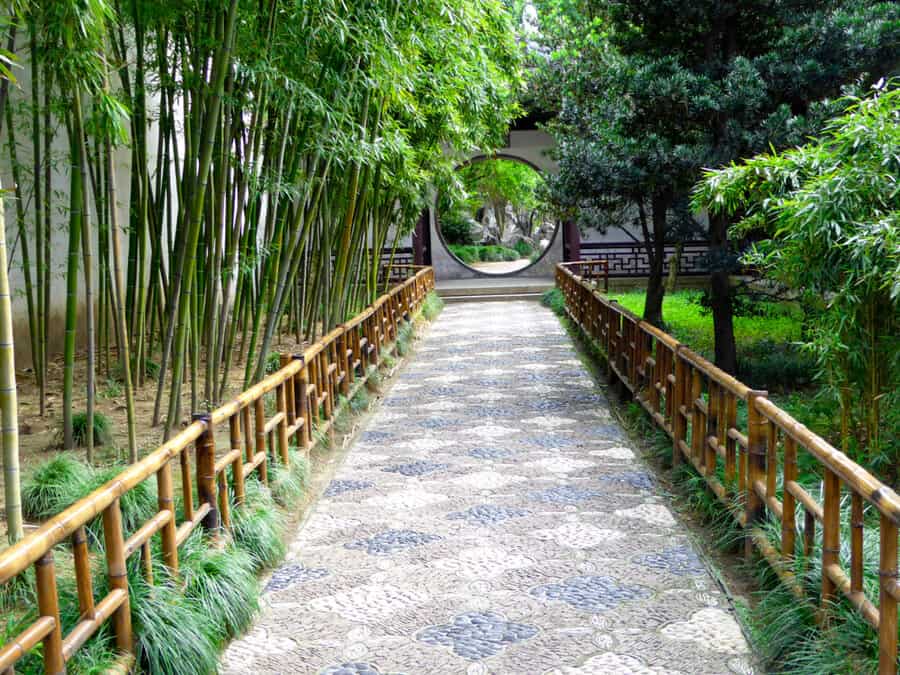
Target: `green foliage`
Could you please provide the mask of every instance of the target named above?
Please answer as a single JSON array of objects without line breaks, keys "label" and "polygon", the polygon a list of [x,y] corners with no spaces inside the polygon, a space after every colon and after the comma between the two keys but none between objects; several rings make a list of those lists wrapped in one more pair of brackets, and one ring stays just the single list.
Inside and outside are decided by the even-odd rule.
[{"label": "green foliage", "polygon": [[[95,411],[93,415],[93,441],[95,446],[109,445],[112,440],[111,429],[111,425],[107,417],[101,413]],[[72,416],[72,435],[75,446],[85,447],[87,443],[87,438],[88,422],[86,413],[78,413]]]},{"label": "green foliage", "polygon": [[504,246],[492,245],[476,245],[468,246],[448,245],[449,250],[461,261],[466,264],[471,264],[479,262],[491,262],[514,261],[527,256],[526,254],[520,254],[518,250]]},{"label": "green foliage", "polygon": [[444,302],[440,296],[432,290],[426,297],[423,303],[422,309],[422,313],[426,320],[433,321],[440,313],[444,307]]},{"label": "green foliage", "polygon": [[276,352],[271,352],[266,356],[265,367],[265,374],[271,374],[278,371],[281,367],[280,362],[280,353]]},{"label": "green foliage", "polygon": [[456,212],[441,213],[440,218],[440,230],[441,234],[448,245],[456,245],[465,246],[477,244],[477,237],[475,229],[477,224],[472,221],[470,216]]},{"label": "green foliage", "polygon": [[[738,357],[738,378],[752,387],[790,390],[810,384],[814,376],[814,363],[799,345],[802,338],[805,314],[797,303],[756,303],[754,311],[734,318],[734,325]],[[700,293],[693,291],[680,291],[665,296],[663,303],[666,330],[679,340],[711,361],[714,353],[713,318],[703,306]],[[615,293],[610,296],[627,309],[639,315],[643,312],[645,294],[639,290],[625,293]]]},{"label": "green foliage", "polygon": [[520,258],[530,258],[535,252],[534,247],[525,240],[520,239],[514,244],[513,249],[518,253]]},{"label": "green foliage", "polygon": [[560,289],[554,287],[542,293],[541,301],[544,306],[549,308],[556,314],[561,317],[565,316],[565,299]]},{"label": "green foliage", "polygon": [[183,592],[186,599],[197,603],[219,633],[216,643],[220,644],[226,640],[239,634],[248,628],[258,608],[258,581],[256,577],[254,561],[248,553],[231,545],[221,549],[211,547],[198,530],[179,549],[180,576],[184,583]]},{"label": "green foliage", "polygon": [[121,396],[123,392],[120,383],[113,379],[109,379],[103,389],[98,392],[99,397],[107,400],[116,398]]},{"label": "green foliage", "polygon": [[[771,278],[801,293],[802,302],[813,309],[807,348],[815,355],[822,380],[832,389],[860,445],[867,446],[862,458],[878,456],[887,449],[895,464],[900,458],[900,444],[892,442],[894,434],[882,424],[881,410],[891,416],[900,403],[900,268],[900,189],[895,178],[900,172],[900,115],[900,88],[888,88],[864,99],[846,99],[847,112],[829,123],[822,138],[781,154],[765,154],[707,175],[696,191],[695,206],[731,216],[742,213],[737,232],[763,230],[770,238],[757,244],[744,258]],[[843,438],[843,447],[847,451],[851,439]]]},{"label": "green foliage", "polygon": [[414,335],[414,329],[412,323],[408,322],[403,322],[398,329],[396,341],[396,352],[398,356],[403,357],[407,355],[411,348]]},{"label": "green foliage", "polygon": [[24,478],[22,486],[22,504],[24,514],[30,518],[45,520],[59,513],[90,492],[94,477],[94,470],[71,453],[61,453],[50,460],[37,466]]},{"label": "green foliage", "polygon": [[309,469],[309,463],[305,456],[292,446],[289,450],[290,467],[285,468],[281,463],[269,463],[269,485],[273,500],[282,508],[291,509],[298,505],[306,492]]},{"label": "green foliage", "polygon": [[165,675],[206,675],[216,671],[221,630],[199,600],[188,598],[182,593],[174,580],[161,578],[150,586],[139,572],[129,574],[129,592],[135,636],[135,648],[137,661],[144,672]]},{"label": "green foliage", "polygon": [[360,413],[366,410],[370,404],[370,399],[367,391],[364,387],[360,387],[349,401],[349,408],[354,413]]},{"label": "green foliage", "polygon": [[256,570],[272,567],[284,556],[286,549],[283,539],[285,523],[285,517],[278,508],[270,490],[255,479],[248,478],[245,485],[245,503],[234,508],[232,514],[232,533],[235,546],[249,554]]}]

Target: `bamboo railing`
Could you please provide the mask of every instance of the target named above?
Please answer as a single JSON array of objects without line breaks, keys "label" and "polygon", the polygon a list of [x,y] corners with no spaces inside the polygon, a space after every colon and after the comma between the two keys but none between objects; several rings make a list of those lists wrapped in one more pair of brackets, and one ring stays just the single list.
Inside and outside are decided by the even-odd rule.
[{"label": "bamboo railing", "polygon": [[[818,593],[819,619],[827,622],[829,605],[842,594],[879,635],[879,674],[894,675],[898,667],[898,603],[900,596],[898,573],[898,527],[900,523],[900,498],[897,493],[774,404],[764,391],[752,390],[682,344],[598,292],[590,281],[574,273],[584,266],[569,264],[556,267],[556,282],[565,297],[566,311],[575,323],[605,351],[609,378],[630,393],[672,440],[674,465],[688,460],[725,507],[729,508],[745,531],[748,552],[755,546],[798,597],[807,598],[795,571],[798,561],[808,564],[819,537],[822,573]],[[877,604],[864,593],[864,527],[877,527],[880,545]],[[806,452],[818,463],[823,485],[821,502],[798,482],[798,453]],[[850,496],[849,574],[841,561],[841,514],[842,491]],[[770,518],[780,525],[780,543],[773,546],[761,526]],[[742,429],[738,423],[738,407],[748,413]],[[865,518],[866,503],[877,519]]]},{"label": "bamboo railing", "polygon": [[[369,366],[378,364],[383,350],[396,339],[401,318],[413,316],[435,284],[431,267],[403,268],[409,276],[352,319],[339,326],[297,356],[283,355],[280,369],[218,409],[197,417],[179,434],[0,554],[0,584],[8,583],[33,564],[39,617],[15,638],[0,648],[0,674],[12,673],[16,662],[42,642],[45,673],[65,673],[66,662],[107,621],[111,621],[117,647],[127,664],[134,652],[126,565],[128,557],[140,550],[146,573],[150,574],[150,539],[159,534],[164,565],[178,574],[178,548],[197,526],[204,528],[213,536],[230,525],[229,480],[236,505],[245,501],[244,480],[254,472],[264,484],[268,481],[268,461],[287,463],[292,439],[306,454],[314,445],[313,429],[326,434],[332,426],[338,394],[349,397],[366,381]],[[70,541],[81,619],[67,635],[62,634],[57,588],[58,572],[54,564],[54,546]],[[159,511],[126,539],[123,529],[120,499],[127,492],[155,476]],[[86,526],[98,516],[102,519],[106,571],[110,591],[95,603],[91,555],[87,545]],[[177,461],[181,469],[181,495],[184,517],[180,524],[176,518],[172,463]],[[228,451],[217,454],[215,430],[228,428]],[[276,412],[267,420],[263,397],[274,392]],[[192,502],[196,486],[197,503]]]}]

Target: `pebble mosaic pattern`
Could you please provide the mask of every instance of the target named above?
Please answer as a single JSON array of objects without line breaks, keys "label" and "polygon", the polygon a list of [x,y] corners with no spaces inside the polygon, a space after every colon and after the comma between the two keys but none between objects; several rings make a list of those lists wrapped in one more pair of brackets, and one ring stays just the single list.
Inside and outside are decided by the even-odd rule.
[{"label": "pebble mosaic pattern", "polygon": [[424,336],[387,397],[290,544],[287,560],[273,573],[262,599],[263,610],[251,632],[229,645],[219,666],[222,674],[411,675],[417,674],[530,675],[753,673],[753,662],[732,610],[623,431],[614,422],[602,391],[594,385],[555,316],[535,302],[450,305]]}]

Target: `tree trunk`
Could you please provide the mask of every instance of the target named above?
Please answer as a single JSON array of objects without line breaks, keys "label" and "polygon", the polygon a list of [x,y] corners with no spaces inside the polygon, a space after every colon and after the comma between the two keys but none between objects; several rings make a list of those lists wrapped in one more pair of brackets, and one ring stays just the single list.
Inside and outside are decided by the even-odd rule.
[{"label": "tree trunk", "polygon": [[13,323],[10,290],[7,269],[7,258],[6,241],[2,202],[0,200],[0,415],[2,427],[3,468],[4,472],[4,502],[8,540],[12,544],[24,537],[21,501],[17,409],[17,397],[13,337]]},{"label": "tree trunk", "polygon": [[711,215],[709,228],[710,238],[710,246],[709,257],[711,262],[710,283],[710,296],[714,327],[715,355],[715,364],[727,373],[735,374],[737,368],[736,347],[733,323],[733,308],[729,269],[728,226],[727,218],[719,215]]},{"label": "tree trunk", "polygon": [[658,327],[662,327],[663,321],[662,305],[665,292],[664,274],[666,219],[669,200],[664,196],[654,196],[651,201],[652,215],[652,236],[646,225],[646,216],[640,208],[642,228],[645,236],[645,247],[648,257],[648,263],[649,271],[643,316],[644,320]]}]

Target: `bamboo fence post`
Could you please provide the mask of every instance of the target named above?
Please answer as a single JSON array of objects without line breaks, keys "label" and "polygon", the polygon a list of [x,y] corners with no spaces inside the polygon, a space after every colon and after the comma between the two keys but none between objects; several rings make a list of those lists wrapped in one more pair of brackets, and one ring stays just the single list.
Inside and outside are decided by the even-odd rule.
[{"label": "bamboo fence post", "polygon": [[[748,459],[747,484],[745,490],[745,524],[748,529],[764,517],[765,505],[756,490],[756,482],[764,480],[766,469],[766,421],[758,411],[756,405],[756,400],[766,396],[766,392],[756,391],[751,391],[748,396],[748,442],[747,455]],[[752,538],[747,537],[745,541],[746,545],[745,552],[749,559],[752,555]]]},{"label": "bamboo fence post", "polygon": [[[293,375],[283,383],[284,391],[284,405],[286,417],[286,422],[288,427],[294,427],[296,420],[296,408],[294,399],[296,375]],[[282,370],[291,363],[292,359],[290,355],[281,353],[280,358],[280,366]]]},{"label": "bamboo fence post", "polygon": [[705,440],[703,436],[706,426],[701,424],[701,412],[697,403],[702,393],[702,375],[700,371],[696,366],[692,365],[690,369],[690,374],[689,397],[687,410],[691,413],[691,459],[697,466],[701,466],[703,446]]},{"label": "bamboo fence post", "polygon": [[184,516],[186,521],[192,521],[194,514],[193,493],[190,466],[190,460],[188,448],[182,448],[179,453],[179,458],[181,471],[183,504]]},{"label": "bamboo fence post", "polygon": [[201,413],[193,416],[194,421],[202,421],[205,425],[205,429],[195,443],[196,458],[196,472],[197,488],[199,505],[208,504],[209,510],[202,520],[202,525],[215,539],[219,524],[219,515],[218,511],[215,463],[215,440],[211,417],[208,413]]},{"label": "bamboo fence post", "polygon": [[880,611],[879,632],[879,675],[894,675],[897,671],[898,649],[898,604],[896,595],[892,594],[891,589],[897,590],[899,577],[898,572],[898,527],[888,516],[882,514],[880,520],[880,556],[879,571],[880,581],[879,604]]},{"label": "bamboo fence post", "polygon": [[725,475],[726,481],[734,481],[737,473],[738,451],[738,446],[737,442],[729,433],[730,430],[736,428],[737,420],[737,396],[732,392],[728,392],[726,399],[726,420],[724,433],[725,437],[725,450],[726,454],[725,469]]},{"label": "bamboo fence post", "polygon": [[840,502],[841,486],[839,476],[829,468],[825,466],[823,476],[824,490],[822,532],[822,553],[821,608],[823,616],[827,616],[827,608],[837,595],[838,588],[828,573],[829,566],[840,562]]},{"label": "bamboo fence post", "polygon": [[45,674],[56,674],[65,673],[65,663],[62,651],[62,637],[53,549],[49,549],[35,564],[37,597],[39,614],[44,617],[48,617],[54,620],[53,628],[43,641],[43,657]]},{"label": "bamboo fence post", "polygon": [[255,435],[255,449],[256,453],[262,452],[264,455],[258,467],[258,473],[260,481],[267,486],[268,482],[268,473],[267,469],[268,455],[266,444],[265,419],[264,403],[261,396],[254,401]]},{"label": "bamboo fence post", "polygon": [[120,501],[117,497],[103,512],[102,516],[108,579],[110,588],[114,590],[122,590],[125,594],[125,599],[112,615],[113,625],[117,648],[121,651],[129,654],[133,652],[133,647],[130,605],[128,597],[128,587],[127,562],[125,556]]},{"label": "bamboo fence post", "polygon": [[345,397],[349,397],[350,389],[350,370],[348,358],[347,336],[348,332],[346,326],[342,326],[342,332],[337,341],[338,357],[338,372],[341,379],[341,392]]},{"label": "bamboo fence post", "polygon": [[287,387],[287,382],[280,384],[276,389],[276,403],[277,411],[282,415],[277,427],[278,441],[281,462],[284,467],[288,467],[290,463],[289,453],[288,424]]},{"label": "bamboo fence post", "polygon": [[82,619],[93,619],[95,609],[91,571],[91,566],[85,527],[82,526],[76,529],[72,537],[72,549],[76,580],[76,584],[79,607],[79,613]]},{"label": "bamboo fence post", "polygon": [[863,550],[864,506],[862,497],[853,489],[851,495],[851,580],[850,593],[859,593],[863,592]]},{"label": "bamboo fence post", "polygon": [[[301,433],[301,441],[304,450],[308,457],[311,446],[311,432],[312,416],[310,410],[310,402],[308,397],[309,374],[308,369],[304,364],[299,373],[296,398],[300,413],[304,420]],[[303,355],[294,355],[294,359],[304,360]]]},{"label": "bamboo fence post", "polygon": [[674,468],[682,463],[682,453],[681,444],[687,440],[687,427],[685,415],[687,395],[688,366],[681,355],[682,346],[680,344],[675,351],[675,375],[673,403],[673,450],[672,463]]},{"label": "bamboo fence post", "polygon": [[253,461],[255,453],[254,442],[254,433],[251,429],[250,409],[249,404],[241,408],[241,423],[243,430],[243,435],[246,461],[249,463]]},{"label": "bamboo fence post", "polygon": [[708,383],[708,405],[706,418],[705,435],[703,441],[703,451],[702,462],[707,474],[711,476],[715,475],[717,464],[717,446],[712,445],[714,441],[718,444],[722,387],[711,377]]},{"label": "bamboo fence post", "polygon": [[238,453],[232,465],[232,477],[235,505],[239,506],[243,504],[245,499],[245,485],[243,467],[244,463],[241,451],[240,417],[239,419],[239,413],[229,417],[229,425],[230,449]]},{"label": "bamboo fence post", "polygon": [[163,562],[174,576],[178,574],[177,528],[175,517],[174,495],[171,465],[171,460],[164,463],[157,472],[158,511],[168,511],[172,514],[170,521],[162,527],[160,537],[163,558]]},{"label": "bamboo fence post", "polygon": [[788,487],[789,483],[797,480],[798,474],[796,441],[790,435],[786,435],[784,441],[784,456],[783,467],[784,479],[782,525],[782,555],[790,558],[794,558],[796,542],[796,500]]}]

